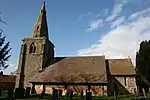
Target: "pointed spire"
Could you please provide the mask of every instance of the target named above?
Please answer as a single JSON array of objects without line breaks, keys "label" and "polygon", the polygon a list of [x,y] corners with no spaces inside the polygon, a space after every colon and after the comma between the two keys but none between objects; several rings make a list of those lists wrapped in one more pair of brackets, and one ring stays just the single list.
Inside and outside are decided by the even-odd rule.
[{"label": "pointed spire", "polygon": [[44,12],[46,12],[45,1],[44,2],[41,9],[41,13]]},{"label": "pointed spire", "polygon": [[48,28],[47,24],[46,11],[45,0],[44,3],[42,6],[40,13],[40,15],[39,15],[34,28],[32,35],[32,37],[46,37],[48,40]]}]

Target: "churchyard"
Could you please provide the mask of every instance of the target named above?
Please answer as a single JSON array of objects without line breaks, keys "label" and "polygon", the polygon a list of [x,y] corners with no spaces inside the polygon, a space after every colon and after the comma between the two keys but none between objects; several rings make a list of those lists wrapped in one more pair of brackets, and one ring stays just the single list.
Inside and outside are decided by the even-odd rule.
[{"label": "churchyard", "polygon": [[0,96],[0,100],[149,100],[150,98],[150,93],[145,93],[133,95],[129,94],[130,95],[118,95],[116,99],[116,96],[92,96],[92,98],[88,92],[87,95],[84,96],[80,94],[76,95],[67,94],[64,96],[63,96],[56,94],[51,95],[49,94],[44,94],[41,98],[41,94],[27,95],[22,98],[18,99],[20,98],[16,99],[12,94],[12,92],[10,89],[9,92],[7,90],[3,91],[2,90],[2,95]]},{"label": "churchyard", "polygon": [[[0,100],[150,100],[150,95],[149,91],[150,83],[149,85],[150,80],[149,75],[150,77],[150,65],[149,61],[150,59],[149,55],[150,47],[150,41],[145,41],[141,42],[139,51],[136,56],[136,70],[130,58],[108,59],[105,58],[105,55],[101,56],[87,56],[83,57],[79,56],[71,57],[63,56],[65,57],[55,57],[55,45],[49,40],[46,10],[45,2],[44,2],[32,33],[32,37],[25,37],[22,42],[20,50],[18,68],[14,75],[4,75],[2,70],[0,73],[1,78],[0,81]],[[70,90],[71,85],[78,86],[76,85],[85,86],[89,89],[80,88],[82,89],[74,88],[72,87]],[[45,92],[51,87],[46,87],[46,85],[57,85],[56,89],[53,87],[49,93]],[[36,89],[35,85],[43,85],[43,87],[37,87]],[[7,55],[10,49],[3,53]],[[6,56],[6,61],[11,56]],[[92,86],[100,86],[94,89]],[[57,87],[61,84],[63,88]],[[6,64],[2,61],[2,65]],[[1,67],[8,67],[8,65]],[[36,91],[41,90],[39,93]],[[9,45],[9,41],[6,46]],[[1,54],[3,58],[4,55]],[[30,87],[32,83],[32,88]],[[105,96],[110,95],[112,96]]]}]

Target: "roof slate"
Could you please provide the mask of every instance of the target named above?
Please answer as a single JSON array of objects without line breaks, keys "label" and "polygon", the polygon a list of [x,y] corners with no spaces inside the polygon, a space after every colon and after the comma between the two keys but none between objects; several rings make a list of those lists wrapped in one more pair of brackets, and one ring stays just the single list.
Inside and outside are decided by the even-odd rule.
[{"label": "roof slate", "polygon": [[105,62],[105,57],[103,56],[90,56],[86,57],[69,57],[63,58],[57,62],[49,66],[42,72],[37,73],[32,79],[30,82],[53,82],[60,83],[58,82],[82,83],[106,83],[107,81]]},{"label": "roof slate", "polygon": [[136,75],[136,73],[130,58],[126,58],[122,59],[108,59],[109,65],[109,67],[111,75]]},{"label": "roof slate", "polygon": [[[106,70],[105,56],[84,56],[82,57],[57,57],[53,60],[53,64],[47,67],[44,71],[40,72],[37,73],[30,81],[30,82],[49,83],[107,83],[107,72]],[[107,60],[108,60],[109,70],[112,76],[113,75],[136,75],[133,65],[130,58],[126,58],[124,59],[106,59]]]}]

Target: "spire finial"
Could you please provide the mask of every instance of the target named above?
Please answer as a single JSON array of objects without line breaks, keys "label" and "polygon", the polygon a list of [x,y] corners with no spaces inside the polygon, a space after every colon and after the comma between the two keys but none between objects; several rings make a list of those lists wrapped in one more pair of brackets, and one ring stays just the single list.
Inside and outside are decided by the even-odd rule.
[{"label": "spire finial", "polygon": [[35,37],[46,37],[48,40],[48,29],[46,16],[46,12],[45,1],[44,2],[41,9],[40,14],[38,17],[37,22],[36,22],[32,36]]},{"label": "spire finial", "polygon": [[41,9],[41,13],[44,12],[46,12],[45,2],[45,0]]}]

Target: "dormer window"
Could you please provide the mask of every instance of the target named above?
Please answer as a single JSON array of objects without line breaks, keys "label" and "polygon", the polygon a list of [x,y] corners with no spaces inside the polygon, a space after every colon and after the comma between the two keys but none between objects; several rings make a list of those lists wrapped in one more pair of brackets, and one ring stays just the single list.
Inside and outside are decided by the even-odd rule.
[{"label": "dormer window", "polygon": [[33,42],[30,46],[29,53],[35,53],[36,51],[36,47],[34,43]]}]

